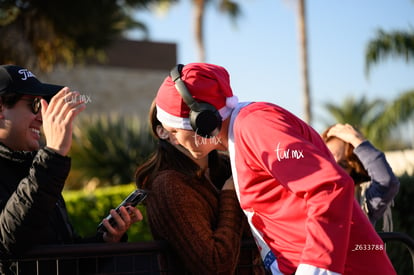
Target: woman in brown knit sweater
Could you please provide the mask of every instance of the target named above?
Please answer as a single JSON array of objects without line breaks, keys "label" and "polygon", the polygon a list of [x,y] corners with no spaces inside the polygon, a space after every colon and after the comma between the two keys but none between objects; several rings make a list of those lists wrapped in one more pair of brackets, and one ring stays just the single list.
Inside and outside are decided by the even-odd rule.
[{"label": "woman in brown knit sweater", "polygon": [[190,274],[264,274],[261,260],[256,248],[240,252],[240,247],[244,232],[250,233],[244,216],[239,205],[234,188],[229,160],[226,155],[213,151],[207,158],[194,160],[183,147],[175,145],[173,136],[162,127],[156,116],[155,103],[150,109],[150,121],[153,133],[158,139],[159,144],[156,152],[147,162],[137,168],[136,175],[136,182],[138,187],[148,190],[149,194],[145,202],[149,224],[155,240],[166,240],[172,249],[175,269],[169,273]]}]

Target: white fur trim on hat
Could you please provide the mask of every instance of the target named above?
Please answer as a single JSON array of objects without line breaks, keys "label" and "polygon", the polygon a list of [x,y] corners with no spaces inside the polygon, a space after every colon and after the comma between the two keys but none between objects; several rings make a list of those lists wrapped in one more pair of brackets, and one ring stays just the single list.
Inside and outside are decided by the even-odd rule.
[{"label": "white fur trim on hat", "polygon": [[233,109],[237,106],[238,102],[238,100],[237,96],[226,97],[226,106],[225,106],[219,110],[219,112],[222,118],[222,120],[224,120],[230,116]]},{"label": "white fur trim on hat", "polygon": [[226,100],[226,106],[233,109],[234,108],[237,106],[238,102],[238,97],[236,96],[230,96],[232,97],[227,97]]},{"label": "white fur trim on hat", "polygon": [[192,130],[191,124],[189,118],[185,118],[174,116],[168,113],[163,110],[157,105],[156,107],[157,111],[157,119],[163,124],[167,125],[167,126],[179,129]]}]

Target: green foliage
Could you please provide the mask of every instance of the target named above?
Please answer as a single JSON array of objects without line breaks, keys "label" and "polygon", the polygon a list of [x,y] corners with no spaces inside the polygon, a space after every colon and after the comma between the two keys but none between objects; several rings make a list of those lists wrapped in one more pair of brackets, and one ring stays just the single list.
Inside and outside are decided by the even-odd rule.
[{"label": "green foliage", "polygon": [[413,118],[414,104],[414,89],[401,94],[394,100],[386,105],[384,109],[378,119],[373,125],[373,131],[382,135],[381,138],[388,138],[387,133],[400,124],[408,121]]},{"label": "green foliage", "polygon": [[[406,234],[413,238],[414,238],[414,205],[412,201],[414,197],[414,176],[410,176],[406,174],[398,178],[400,181],[400,189],[394,201],[394,207],[392,208],[394,227],[394,232],[401,232]],[[398,274],[412,274],[413,264],[409,253],[405,246],[395,242],[392,242],[386,246],[387,254],[389,255],[394,267],[396,267]]]},{"label": "green foliage", "polygon": [[128,117],[117,115],[94,115],[96,116],[83,117],[78,120],[73,131],[73,141],[70,154],[72,158],[72,170],[67,185],[70,189],[83,187],[92,180],[96,181],[98,185],[116,185],[134,181],[134,173],[137,166],[147,159],[150,154],[155,150],[155,142],[149,131],[147,123],[142,123],[137,117]]},{"label": "green foliage", "polygon": [[412,203],[414,196],[414,176],[410,176],[406,174],[399,177],[400,183],[400,188],[398,193],[395,199],[395,207],[393,208],[394,226],[397,229],[394,231],[399,231],[404,232],[414,237],[414,204]]},{"label": "green foliage", "polygon": [[348,97],[343,101],[341,105],[337,105],[330,103],[326,103],[325,107],[330,114],[336,121],[338,123],[348,123],[356,127],[360,130],[364,132],[364,127],[370,124],[377,119],[381,110],[386,103],[380,100],[375,100],[371,102],[367,100],[363,95],[360,99],[356,99],[353,97]]},{"label": "green foliage", "polygon": [[[65,199],[68,212],[73,226],[78,234],[84,237],[95,236],[97,225],[108,215],[110,210],[113,209],[121,202],[137,187],[133,184],[119,186],[100,188],[91,193],[83,191],[64,191],[63,195]],[[151,240],[152,238],[146,219],[145,209],[143,205],[137,205],[144,217],[144,220],[133,224],[128,231],[128,241],[144,241]]]},{"label": "green foliage", "polygon": [[113,0],[105,1],[91,0],[87,1],[71,0],[47,1],[31,1],[27,0],[17,1],[5,0],[0,2],[0,60],[1,64],[13,63],[36,70],[48,71],[52,69],[55,64],[60,63],[70,65],[83,61],[87,58],[97,58],[103,61],[104,55],[102,50],[114,40],[120,37],[124,31],[134,28],[139,28],[147,37],[147,29],[143,23],[133,20],[133,12],[147,7],[151,3],[155,3],[159,0]]}]

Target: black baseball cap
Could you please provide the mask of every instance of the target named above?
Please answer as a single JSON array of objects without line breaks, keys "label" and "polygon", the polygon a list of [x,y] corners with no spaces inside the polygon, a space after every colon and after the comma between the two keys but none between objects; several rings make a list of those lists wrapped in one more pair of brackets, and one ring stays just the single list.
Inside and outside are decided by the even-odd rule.
[{"label": "black baseball cap", "polygon": [[59,85],[49,84],[40,82],[32,72],[25,68],[19,66],[13,65],[0,65],[0,95],[11,93],[15,93],[27,95],[41,96],[46,97],[51,97],[64,87]]}]

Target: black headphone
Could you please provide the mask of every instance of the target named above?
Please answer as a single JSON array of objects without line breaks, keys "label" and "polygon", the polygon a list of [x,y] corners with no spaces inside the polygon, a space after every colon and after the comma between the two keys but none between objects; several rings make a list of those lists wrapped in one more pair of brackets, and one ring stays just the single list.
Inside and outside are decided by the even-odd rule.
[{"label": "black headphone", "polygon": [[194,131],[199,135],[206,138],[210,138],[216,136],[220,131],[222,122],[222,118],[220,114],[216,108],[210,104],[203,102],[199,102],[195,101],[181,78],[181,73],[184,66],[183,64],[179,64],[171,70],[170,75],[172,79],[175,83],[175,87],[181,96],[183,100],[190,109],[190,113],[189,117],[191,126]]}]

